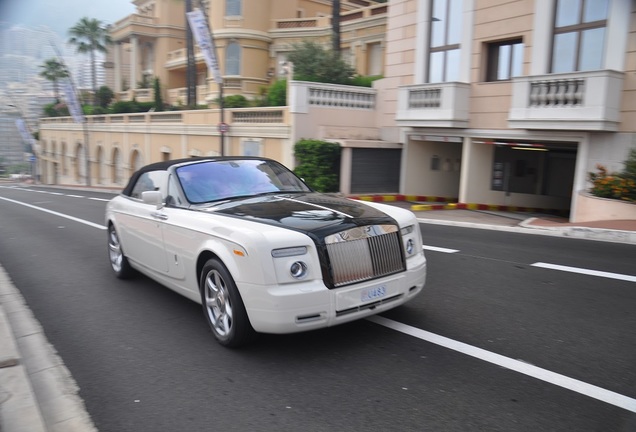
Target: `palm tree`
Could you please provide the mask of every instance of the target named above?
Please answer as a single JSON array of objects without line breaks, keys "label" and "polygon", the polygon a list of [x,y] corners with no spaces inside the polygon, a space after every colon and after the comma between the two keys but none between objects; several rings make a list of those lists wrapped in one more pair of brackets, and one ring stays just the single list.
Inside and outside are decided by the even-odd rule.
[{"label": "palm tree", "polygon": [[90,53],[91,64],[93,99],[93,105],[96,105],[96,93],[97,89],[96,78],[96,60],[95,58],[96,52],[106,53],[107,49],[106,46],[113,43],[108,33],[108,29],[100,20],[83,17],[69,31],[70,36],[69,43],[76,46],[77,53]]},{"label": "palm tree", "polygon": [[58,81],[69,76],[68,72],[65,67],[61,62],[54,58],[45,61],[40,67],[42,70],[39,75],[47,80],[52,82],[54,87],[54,91],[56,102],[58,104],[60,100],[59,96],[59,92]]}]

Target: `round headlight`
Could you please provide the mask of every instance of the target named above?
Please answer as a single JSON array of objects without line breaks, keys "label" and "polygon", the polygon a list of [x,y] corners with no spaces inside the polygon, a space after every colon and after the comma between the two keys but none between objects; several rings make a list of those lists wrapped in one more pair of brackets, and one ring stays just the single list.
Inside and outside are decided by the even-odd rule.
[{"label": "round headlight", "polygon": [[300,279],[304,278],[307,274],[307,266],[304,262],[300,261],[295,261],[290,267],[290,272],[292,276],[296,279]]},{"label": "round headlight", "polygon": [[406,243],[406,251],[408,255],[411,255],[414,251],[414,242],[412,239],[408,239]]}]

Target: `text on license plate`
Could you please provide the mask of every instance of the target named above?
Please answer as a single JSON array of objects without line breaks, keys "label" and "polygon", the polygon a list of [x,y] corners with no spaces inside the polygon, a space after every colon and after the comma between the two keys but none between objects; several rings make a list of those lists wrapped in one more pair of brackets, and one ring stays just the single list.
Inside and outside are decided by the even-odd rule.
[{"label": "text on license plate", "polygon": [[382,285],[375,287],[367,288],[361,291],[361,302],[365,302],[379,299],[385,296],[387,292],[386,286]]}]

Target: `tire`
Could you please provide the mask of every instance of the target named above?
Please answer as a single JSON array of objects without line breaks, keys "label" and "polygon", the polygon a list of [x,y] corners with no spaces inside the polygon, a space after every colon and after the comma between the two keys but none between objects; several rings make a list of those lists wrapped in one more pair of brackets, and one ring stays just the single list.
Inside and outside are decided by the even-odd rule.
[{"label": "tire", "polygon": [[135,271],[131,266],[123,251],[117,233],[113,224],[109,224],[108,231],[108,245],[109,259],[111,267],[117,278],[122,279],[127,279],[135,275]]},{"label": "tire", "polygon": [[200,286],[201,297],[204,315],[215,337],[220,344],[227,347],[238,347],[244,345],[253,340],[256,334],[249,321],[244,304],[233,279],[226,267],[216,259],[211,259],[206,262],[201,273]]}]

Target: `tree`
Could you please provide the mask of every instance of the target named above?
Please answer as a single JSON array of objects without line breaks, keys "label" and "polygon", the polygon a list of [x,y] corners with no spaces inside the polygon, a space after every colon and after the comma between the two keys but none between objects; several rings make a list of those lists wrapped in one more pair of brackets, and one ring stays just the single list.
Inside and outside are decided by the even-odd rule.
[{"label": "tree", "polygon": [[294,64],[294,71],[293,78],[299,80],[337,84],[350,84],[355,74],[355,70],[340,58],[337,54],[327,50],[313,41],[305,41],[300,44],[293,44],[294,50],[288,56],[288,60]]},{"label": "tree", "polygon": [[69,31],[71,37],[68,42],[76,47],[76,51],[83,54],[90,53],[92,78],[93,104],[95,105],[97,100],[96,93],[97,89],[96,76],[96,52],[106,53],[108,45],[112,43],[111,39],[108,33],[108,29],[98,19],[91,19],[84,17],[79,20]]},{"label": "tree", "polygon": [[96,94],[96,105],[97,105],[103,108],[107,108],[110,104],[114,98],[114,93],[109,87],[105,86],[101,86],[98,90]]},{"label": "tree", "polygon": [[164,110],[164,106],[162,98],[160,80],[157,76],[154,80],[154,101],[155,111],[159,112]]},{"label": "tree", "polygon": [[59,80],[68,77],[68,72],[63,64],[56,59],[52,58],[45,61],[40,67],[41,71],[39,75],[47,80],[52,82],[54,87],[54,91],[56,102],[58,104],[60,100],[59,95]]}]

